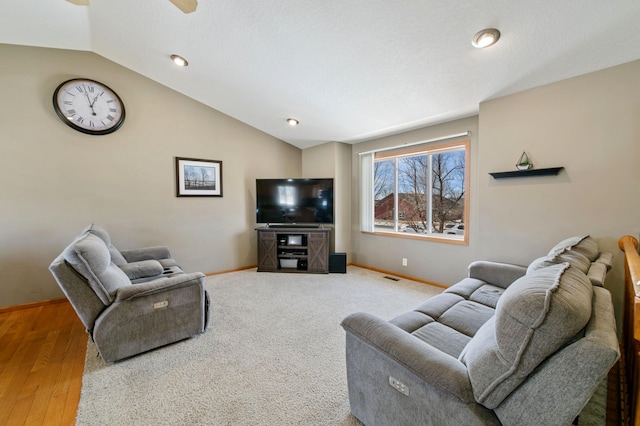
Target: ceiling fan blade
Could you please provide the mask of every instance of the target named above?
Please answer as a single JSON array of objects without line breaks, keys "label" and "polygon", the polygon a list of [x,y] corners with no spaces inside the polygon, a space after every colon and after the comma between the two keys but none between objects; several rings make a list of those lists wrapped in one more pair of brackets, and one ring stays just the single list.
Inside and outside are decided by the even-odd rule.
[{"label": "ceiling fan blade", "polygon": [[198,3],[197,0],[169,0],[184,13],[187,14],[195,11],[197,7]]},{"label": "ceiling fan blade", "polygon": [[90,5],[90,0],[65,0],[75,5],[87,6]]}]

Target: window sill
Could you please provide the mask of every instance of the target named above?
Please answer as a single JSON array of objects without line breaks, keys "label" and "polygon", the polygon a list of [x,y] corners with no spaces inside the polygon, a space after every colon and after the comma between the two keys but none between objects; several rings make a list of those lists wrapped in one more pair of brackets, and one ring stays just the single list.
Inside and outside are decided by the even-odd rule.
[{"label": "window sill", "polygon": [[420,240],[425,241],[436,242],[445,244],[462,245],[468,246],[468,242],[467,235],[461,238],[453,235],[449,236],[441,235],[443,236],[427,235],[415,234],[411,234],[396,232],[372,231],[374,232],[365,231],[361,231],[362,234],[374,235],[379,236],[398,238]]}]

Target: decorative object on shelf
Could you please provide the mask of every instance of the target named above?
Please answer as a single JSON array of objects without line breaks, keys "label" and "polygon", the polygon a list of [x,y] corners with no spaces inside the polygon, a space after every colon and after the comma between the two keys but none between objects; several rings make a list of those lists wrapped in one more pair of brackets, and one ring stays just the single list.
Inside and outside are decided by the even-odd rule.
[{"label": "decorative object on shelf", "polygon": [[123,102],[117,94],[105,84],[87,78],[78,78],[65,81],[56,88],[53,95],[53,106],[56,113],[63,122],[75,130],[92,135],[104,135],[114,132],[122,126],[125,118],[125,110]]},{"label": "decorative object on shelf", "polygon": [[533,165],[530,161],[528,156],[524,150],[518,161],[516,165],[517,169],[522,171],[532,169]]},{"label": "decorative object on shelf", "polygon": [[177,197],[196,196],[222,197],[222,161],[201,159],[175,157],[176,171],[176,181]]}]

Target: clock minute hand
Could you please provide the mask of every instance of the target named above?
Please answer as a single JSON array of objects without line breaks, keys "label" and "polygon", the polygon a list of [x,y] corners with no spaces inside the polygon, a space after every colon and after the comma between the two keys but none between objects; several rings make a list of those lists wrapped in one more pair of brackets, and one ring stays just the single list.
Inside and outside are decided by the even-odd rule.
[{"label": "clock minute hand", "polygon": [[102,92],[98,94],[94,97],[93,102],[90,102],[90,106],[93,107],[93,106],[97,100],[100,95],[103,95],[101,94],[105,92]]},{"label": "clock minute hand", "polygon": [[85,94],[89,103],[89,107],[91,108],[92,114],[92,115],[96,116],[97,115],[95,111],[94,110],[93,106],[97,98],[97,95],[93,102],[91,102],[91,100],[88,94],[88,93],[85,92]]}]

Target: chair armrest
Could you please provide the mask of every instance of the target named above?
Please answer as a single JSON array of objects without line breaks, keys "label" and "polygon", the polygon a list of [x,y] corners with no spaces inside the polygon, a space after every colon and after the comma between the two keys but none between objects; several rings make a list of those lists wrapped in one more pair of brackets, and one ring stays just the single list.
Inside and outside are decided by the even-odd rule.
[{"label": "chair armrest", "polygon": [[164,271],[163,266],[156,260],[143,260],[145,261],[132,262],[121,265],[118,267],[127,275],[130,280],[134,280],[142,278],[158,276],[158,277],[162,275]]},{"label": "chair armrest", "polygon": [[127,261],[128,262],[134,262],[146,260],[156,260],[167,259],[171,258],[170,253],[168,247],[162,246],[155,246],[153,247],[149,247],[125,250],[120,250],[120,252]]},{"label": "chair armrest", "polygon": [[199,271],[194,273],[174,275],[170,277],[162,278],[134,285],[122,287],[117,290],[114,303],[119,301],[128,300],[179,288],[193,285],[204,286],[204,274]]},{"label": "chair armrest", "polygon": [[499,287],[506,288],[518,279],[525,275],[527,271],[527,267],[519,265],[487,261],[475,261],[470,264],[468,268],[468,274],[469,278],[474,278]]},{"label": "chair armrest", "polygon": [[201,272],[165,277],[139,284],[128,285],[117,290],[114,302],[101,312],[94,324],[91,334],[98,350],[105,362],[111,362],[122,359],[205,332],[208,315],[207,293],[204,287],[204,276]]},{"label": "chair armrest", "polygon": [[345,331],[355,336],[409,370],[423,381],[437,389],[450,395],[466,403],[475,402],[466,367],[455,358],[433,347],[394,325],[371,314],[359,312],[350,315],[343,320],[341,324]]}]

